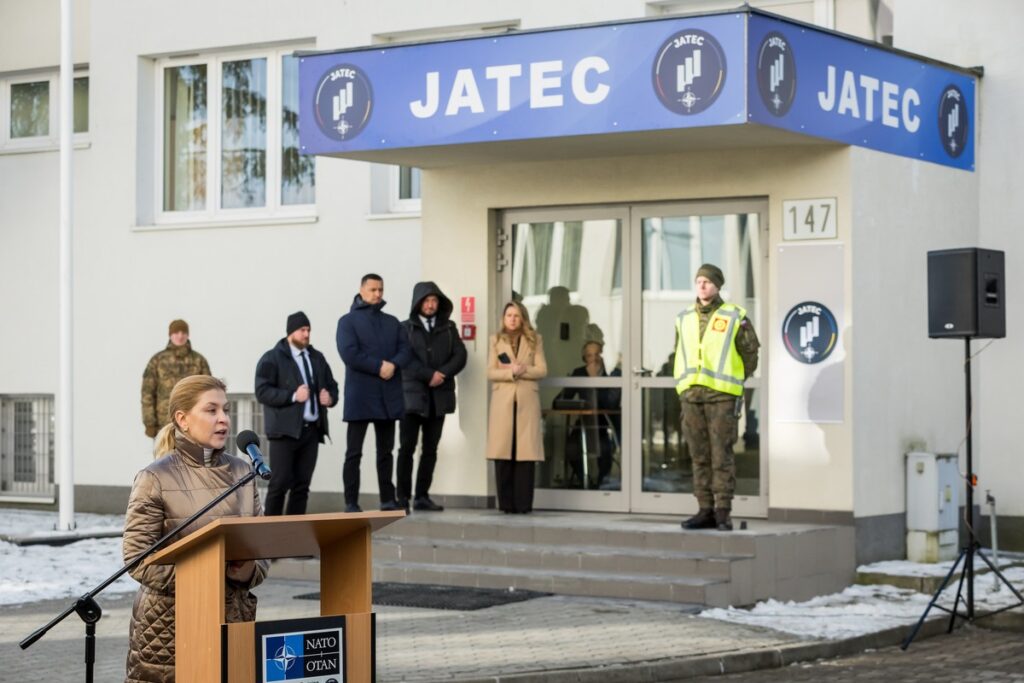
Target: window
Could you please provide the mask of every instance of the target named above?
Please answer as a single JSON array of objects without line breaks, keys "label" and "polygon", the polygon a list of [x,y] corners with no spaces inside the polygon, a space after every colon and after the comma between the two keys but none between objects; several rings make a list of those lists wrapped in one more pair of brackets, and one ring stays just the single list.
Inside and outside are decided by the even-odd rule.
[{"label": "window", "polygon": [[52,396],[0,396],[0,498],[9,496],[51,498],[54,494],[54,476],[55,431],[54,402]]},{"label": "window", "polygon": [[[15,151],[49,151],[57,148],[59,143],[59,77],[55,71],[25,76],[0,78],[0,150]],[[73,132],[79,136],[88,132],[89,116],[89,77],[82,72],[73,78]]]},{"label": "window", "polygon": [[225,446],[226,452],[232,455],[243,457],[237,447],[235,436],[243,430],[253,430],[260,439],[260,449],[269,458],[268,442],[264,429],[264,414],[263,407],[256,399],[254,395],[248,394],[230,394],[228,398],[229,404],[229,413],[232,425],[228,440]]},{"label": "window", "polygon": [[158,65],[158,190],[159,222],[168,223],[238,218],[310,214],[315,200],[315,157],[300,154],[298,123],[298,61],[289,49],[160,61]]},{"label": "window", "polygon": [[389,209],[393,212],[419,212],[421,207],[421,170],[415,167],[403,166],[393,166],[391,175]]}]

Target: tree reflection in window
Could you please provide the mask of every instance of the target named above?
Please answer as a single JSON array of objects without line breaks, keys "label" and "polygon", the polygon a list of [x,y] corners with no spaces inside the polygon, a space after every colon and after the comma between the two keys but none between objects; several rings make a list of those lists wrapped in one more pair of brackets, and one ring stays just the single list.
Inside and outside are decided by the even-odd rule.
[{"label": "tree reflection in window", "polygon": [[315,203],[315,156],[301,154],[299,142],[299,94],[298,59],[290,54],[282,57],[282,104],[281,153],[282,157],[281,178],[281,205],[310,204]]},{"label": "tree reflection in window", "polygon": [[225,209],[259,207],[266,206],[267,109],[267,59],[229,61],[222,64],[222,74],[221,207]]}]

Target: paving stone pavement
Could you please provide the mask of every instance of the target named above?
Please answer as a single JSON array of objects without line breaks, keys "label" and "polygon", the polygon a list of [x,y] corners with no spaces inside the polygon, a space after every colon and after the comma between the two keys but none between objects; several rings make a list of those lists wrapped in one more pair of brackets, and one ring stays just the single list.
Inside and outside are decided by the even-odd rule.
[{"label": "paving stone pavement", "polygon": [[[552,671],[773,648],[800,641],[794,637],[771,630],[700,619],[684,606],[675,604],[561,596],[554,596],[475,611],[434,610],[375,606],[378,623],[378,680],[383,681],[451,681],[534,671]],[[0,681],[52,680],[65,681],[83,679],[83,623],[73,614],[25,652],[17,643],[62,610],[69,603],[57,600],[3,608],[0,612]],[[122,681],[132,594],[98,599],[105,612],[97,632],[96,681]],[[261,620],[316,616],[318,603],[293,597],[316,590],[315,582],[271,580],[256,590],[260,600],[258,616]]]},{"label": "paving stone pavement", "polygon": [[907,652],[894,647],[867,652],[858,655],[810,663],[800,663],[774,670],[753,671],[748,673],[686,679],[689,683],[760,683],[793,682],[866,683],[870,682],[933,683],[968,681],[991,683],[1024,682],[1024,634],[993,631],[967,626],[951,634],[913,642]]}]

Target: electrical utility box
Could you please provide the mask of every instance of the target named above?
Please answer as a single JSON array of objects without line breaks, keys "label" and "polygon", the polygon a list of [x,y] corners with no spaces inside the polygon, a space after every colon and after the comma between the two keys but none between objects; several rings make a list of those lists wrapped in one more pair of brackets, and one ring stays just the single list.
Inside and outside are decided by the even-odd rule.
[{"label": "electrical utility box", "polygon": [[907,555],[910,561],[932,563],[955,559],[958,553],[958,517],[961,482],[958,466],[958,457],[954,454],[937,454],[914,452],[906,455]]}]

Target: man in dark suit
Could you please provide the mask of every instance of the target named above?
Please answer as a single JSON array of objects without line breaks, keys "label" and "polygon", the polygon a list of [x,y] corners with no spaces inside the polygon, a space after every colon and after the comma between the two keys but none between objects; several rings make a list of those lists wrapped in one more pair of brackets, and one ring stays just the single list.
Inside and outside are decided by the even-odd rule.
[{"label": "man in dark suit", "polygon": [[378,484],[381,510],[399,510],[392,481],[395,422],[404,415],[404,405],[401,368],[409,362],[410,352],[407,333],[397,318],[381,311],[386,304],[383,298],[384,285],[381,276],[370,273],[362,278],[359,293],[355,296],[349,312],[339,319],[336,338],[339,353],[346,366],[343,419],[347,424],[347,446],[343,471],[344,495],[347,512],[359,512],[360,467],[363,443],[369,426],[373,424],[376,443]]},{"label": "man in dark suit", "polygon": [[301,310],[287,317],[286,336],[261,357],[256,369],[255,386],[256,398],[264,405],[265,430],[268,437],[272,474],[265,505],[265,515],[305,514],[310,484],[315,467],[319,444],[323,443],[329,432],[327,412],[338,401],[338,385],[324,356],[310,345],[310,321]]}]

